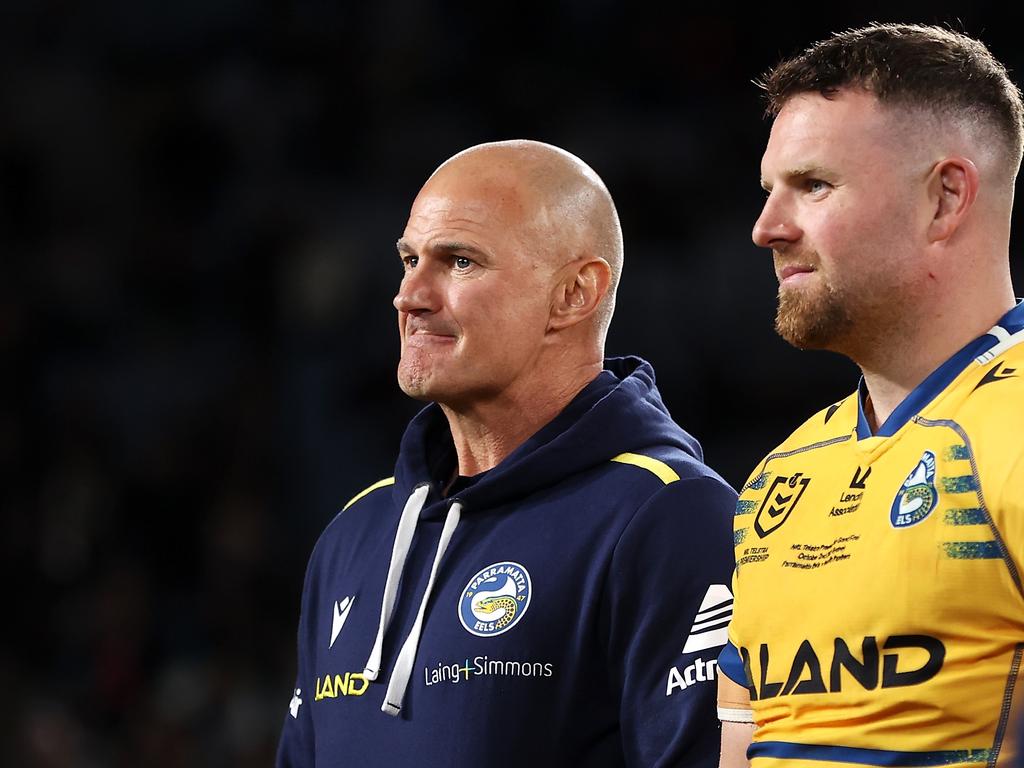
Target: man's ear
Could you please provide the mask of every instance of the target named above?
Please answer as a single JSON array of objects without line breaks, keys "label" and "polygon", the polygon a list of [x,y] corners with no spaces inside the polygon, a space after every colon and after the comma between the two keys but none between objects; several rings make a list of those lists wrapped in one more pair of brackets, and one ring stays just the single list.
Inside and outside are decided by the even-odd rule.
[{"label": "man's ear", "polygon": [[978,194],[980,182],[980,176],[976,165],[970,159],[960,156],[946,157],[934,166],[928,178],[928,199],[932,205],[933,217],[928,227],[927,236],[930,243],[937,243],[947,240],[952,236],[964,221]]},{"label": "man's ear", "polygon": [[548,330],[560,330],[572,326],[593,315],[608,291],[611,279],[611,268],[605,260],[597,257],[583,257],[567,264],[560,272],[554,291],[548,326]]}]

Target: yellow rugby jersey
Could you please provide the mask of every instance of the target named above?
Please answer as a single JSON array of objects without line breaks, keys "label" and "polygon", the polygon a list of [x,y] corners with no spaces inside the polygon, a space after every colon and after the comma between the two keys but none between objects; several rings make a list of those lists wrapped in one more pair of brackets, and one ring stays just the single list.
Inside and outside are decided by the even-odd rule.
[{"label": "yellow rugby jersey", "polygon": [[755,767],[777,765],[1008,765],[1014,755],[1007,733],[1019,718],[1014,709],[1023,698],[1021,664],[1024,647],[1024,597],[1021,580],[1024,546],[1024,343],[1024,305],[1018,305],[988,334],[967,345],[916,388],[873,436],[862,412],[863,389],[811,418],[760,464],[740,493],[735,520],[734,614],[719,669],[748,690],[757,730],[748,753]]}]

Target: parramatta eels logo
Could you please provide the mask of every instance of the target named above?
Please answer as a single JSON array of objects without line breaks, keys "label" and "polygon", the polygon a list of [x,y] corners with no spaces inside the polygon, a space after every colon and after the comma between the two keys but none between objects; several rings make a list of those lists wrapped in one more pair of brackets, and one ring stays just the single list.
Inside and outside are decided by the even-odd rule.
[{"label": "parramatta eels logo", "polygon": [[936,458],[932,452],[926,450],[897,493],[891,506],[890,519],[894,528],[901,528],[911,526],[924,520],[936,506],[938,501],[938,494],[935,483]]},{"label": "parramatta eels logo", "polygon": [[526,569],[518,563],[506,561],[493,564],[482,569],[471,578],[462,592],[458,607],[459,618],[465,629],[474,635],[485,637],[501,634],[509,630],[522,619],[528,609],[532,593],[531,579]]}]

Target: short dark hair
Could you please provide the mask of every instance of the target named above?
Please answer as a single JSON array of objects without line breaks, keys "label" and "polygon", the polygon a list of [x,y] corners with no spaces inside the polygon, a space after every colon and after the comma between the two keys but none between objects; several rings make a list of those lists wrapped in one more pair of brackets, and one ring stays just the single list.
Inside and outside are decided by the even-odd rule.
[{"label": "short dark hair", "polygon": [[802,93],[815,92],[832,99],[842,88],[852,86],[867,89],[882,103],[925,109],[940,114],[969,117],[995,129],[1004,140],[1015,168],[1020,164],[1024,132],[1024,109],[1019,88],[1010,80],[1006,69],[980,41],[943,27],[907,24],[876,24],[836,33],[777,65],[756,83],[766,91],[768,117],[775,117],[791,98]]}]

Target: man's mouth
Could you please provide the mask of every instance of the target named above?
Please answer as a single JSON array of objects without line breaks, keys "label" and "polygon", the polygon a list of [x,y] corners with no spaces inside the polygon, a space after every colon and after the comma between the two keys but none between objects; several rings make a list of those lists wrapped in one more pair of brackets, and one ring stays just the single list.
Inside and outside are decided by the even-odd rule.
[{"label": "man's mouth", "polygon": [[780,269],[777,274],[780,286],[788,284],[795,284],[801,282],[816,271],[813,267],[806,265],[800,265],[788,265]]},{"label": "man's mouth", "polygon": [[446,329],[428,326],[406,326],[405,344],[411,346],[423,346],[439,344],[448,344],[456,342],[456,336]]}]

